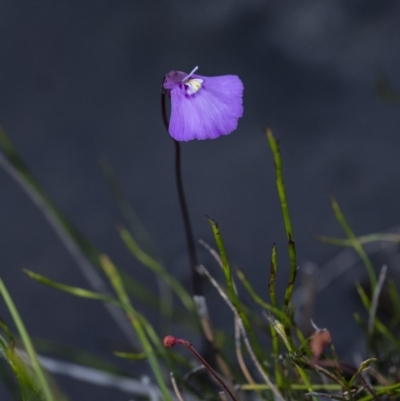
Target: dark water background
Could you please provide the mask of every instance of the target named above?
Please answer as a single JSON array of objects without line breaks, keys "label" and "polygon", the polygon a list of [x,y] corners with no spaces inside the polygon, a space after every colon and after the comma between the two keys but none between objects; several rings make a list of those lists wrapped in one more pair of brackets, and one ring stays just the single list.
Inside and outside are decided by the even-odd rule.
[{"label": "dark water background", "polygon": [[[400,215],[400,108],[377,93],[376,84],[387,78],[391,88],[400,90],[400,3],[396,1],[272,1],[252,0],[154,1],[31,1],[5,0],[0,1],[0,121],[25,161],[53,200],[85,235],[131,274],[142,279],[156,291],[155,279],[130,257],[114,229],[122,219],[101,172],[99,157],[107,157],[141,220],[147,228],[168,268],[188,283],[183,235],[174,184],[173,165],[173,144],[163,128],[159,110],[160,83],[164,74],[173,69],[188,71],[199,64],[199,75],[239,74],[244,83],[244,115],[235,134],[215,140],[183,144],[184,180],[196,238],[212,242],[211,230],[204,216],[208,213],[219,222],[231,261],[242,268],[261,293],[266,291],[271,244],[277,242],[280,259],[280,285],[285,284],[287,265],[284,231],[274,181],[273,160],[262,129],[268,124],[281,142],[284,171],[300,266],[311,261],[321,267],[340,250],[314,241],[315,234],[343,235],[329,207],[329,194],[334,193],[357,234],[382,231],[399,225]],[[0,194],[1,274],[32,336],[106,355],[116,349],[129,350],[129,345],[100,304],[77,299],[35,283],[20,272],[24,266],[51,278],[72,285],[87,286],[86,281],[42,215],[10,177],[0,171]],[[319,326],[330,328],[344,359],[357,341],[358,332],[349,306],[359,307],[354,291],[354,280],[367,277],[359,268],[319,295],[314,318]],[[129,396],[123,393],[112,394],[68,379],[63,382],[73,400],[127,400]],[[7,310],[1,304],[1,318],[11,324]],[[400,274],[395,262],[388,266],[391,275]]]}]

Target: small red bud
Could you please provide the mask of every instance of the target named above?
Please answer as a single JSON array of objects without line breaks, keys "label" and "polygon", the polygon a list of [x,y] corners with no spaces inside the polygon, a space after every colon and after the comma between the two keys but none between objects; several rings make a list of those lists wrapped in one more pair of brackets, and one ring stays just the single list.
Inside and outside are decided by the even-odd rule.
[{"label": "small red bud", "polygon": [[169,348],[173,347],[176,344],[176,340],[173,336],[169,335],[164,338],[163,343],[164,347]]}]

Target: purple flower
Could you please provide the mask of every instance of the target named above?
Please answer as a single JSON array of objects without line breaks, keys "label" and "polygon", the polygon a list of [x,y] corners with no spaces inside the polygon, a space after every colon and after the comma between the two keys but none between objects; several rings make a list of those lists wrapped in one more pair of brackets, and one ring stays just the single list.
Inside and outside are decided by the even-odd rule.
[{"label": "purple flower", "polygon": [[171,71],[165,77],[163,88],[170,93],[171,101],[171,115],[169,125],[169,133],[176,141],[187,141],[195,139],[213,139],[230,133],[237,128],[238,120],[243,114],[242,98],[243,90],[243,84],[239,77],[234,75],[227,75],[215,77],[206,77],[194,74],[198,66],[189,74],[179,71]]}]

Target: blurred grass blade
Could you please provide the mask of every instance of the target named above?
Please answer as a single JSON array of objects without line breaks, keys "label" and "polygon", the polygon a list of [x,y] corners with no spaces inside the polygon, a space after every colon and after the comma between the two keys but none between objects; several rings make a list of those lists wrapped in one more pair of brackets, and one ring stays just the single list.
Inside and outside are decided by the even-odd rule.
[{"label": "blurred grass blade", "polygon": [[189,293],[176,278],[169,273],[162,264],[141,249],[139,245],[130,234],[129,231],[121,227],[118,231],[126,246],[139,262],[150,269],[172,289],[185,307],[191,312],[195,310],[193,300]]},{"label": "blurred grass blade", "polygon": [[393,279],[389,279],[388,282],[388,291],[391,302],[392,316],[391,321],[391,325],[393,328],[397,326],[400,322],[400,297],[398,289],[397,289],[395,281]]},{"label": "blurred grass blade", "polygon": [[149,322],[144,315],[138,314],[139,319],[141,324],[145,330],[147,334],[148,338],[149,338],[156,348],[158,355],[164,358],[164,362],[168,370],[174,369],[170,362],[172,358],[171,357],[172,353],[167,352],[167,350],[164,346],[160,338],[157,334],[150,322]]},{"label": "blurred grass blade", "polygon": [[373,334],[374,324],[375,319],[378,307],[379,299],[386,277],[387,271],[387,265],[383,265],[379,277],[378,282],[374,289],[372,296],[371,305],[369,312],[368,330],[368,334],[371,336]]},{"label": "blurred grass blade", "polygon": [[[38,388],[38,384],[29,368],[23,362],[16,351],[14,342],[7,326],[2,322],[0,322],[1,328],[7,333],[8,340],[1,335],[0,336],[0,356],[7,361],[13,372],[19,384],[23,401],[38,399],[43,400],[43,399],[40,395],[40,389]],[[2,372],[2,381],[9,389],[9,391],[14,393],[16,389],[11,388],[14,383],[7,379],[6,375]],[[15,394],[15,399],[20,400],[19,392]]]},{"label": "blurred grass blade", "polygon": [[32,200],[40,209],[53,226],[58,235],[62,229],[66,235],[80,248],[92,263],[96,264],[98,259],[99,252],[89,243],[57,208],[41,187],[30,171],[26,164],[18,154],[11,142],[2,128],[0,128],[0,150],[4,151],[5,159],[0,152],[0,163],[3,167],[21,186],[28,194]]},{"label": "blurred grass blade", "polygon": [[361,300],[363,305],[367,311],[370,309],[370,301],[365,291],[359,282],[355,282],[356,288]]},{"label": "blurred grass blade", "polygon": [[147,306],[151,307],[157,311],[159,307],[159,298],[158,294],[154,294],[151,290],[142,283],[136,280],[130,275],[123,271],[120,272],[120,273],[128,293],[136,299],[141,301]]},{"label": "blurred grass blade", "polygon": [[[127,400],[134,396],[134,399],[147,400],[155,400],[159,401],[161,398],[160,390],[156,384],[133,379],[124,375],[111,373],[100,369],[96,367],[88,367],[81,364],[68,362],[40,355],[39,359],[42,365],[48,371],[53,373],[68,378],[68,383],[72,379],[80,384],[96,386],[99,391],[103,389],[109,390],[110,389],[116,389],[121,392],[128,394],[125,399]],[[88,401],[97,401],[99,398],[90,397]],[[21,357],[24,358],[25,354],[21,351]],[[63,401],[58,398],[57,401]]]},{"label": "blurred grass blade", "polygon": [[[400,342],[393,334],[388,327],[385,326],[379,319],[375,317],[374,322],[374,326],[375,330],[382,334],[387,339],[397,348],[398,352],[400,352]],[[356,282],[356,288],[365,309],[369,312],[371,308],[371,302],[365,292],[360,283]],[[358,314],[353,314],[356,320],[360,325],[360,323],[364,326],[360,317]],[[368,331],[368,327],[366,327],[365,330]]]},{"label": "blurred grass blade", "polygon": [[[99,266],[98,262],[100,254],[98,250],[89,243],[57,208],[43,190],[13,146],[3,129],[0,126],[0,164],[9,175],[17,182],[43,214],[46,218],[56,233],[63,244],[69,252],[94,290],[101,293],[107,294],[107,287],[99,273],[93,266]],[[108,311],[120,329],[130,341],[133,341],[132,331],[123,314],[116,309],[110,308],[108,304],[104,304]]]},{"label": "blurred grass blade", "polygon": [[163,377],[160,366],[157,360],[153,349],[146,334],[146,330],[143,326],[144,320],[138,312],[133,307],[124,286],[120,275],[116,267],[106,255],[102,255],[100,259],[100,264],[108,278],[122,304],[127,310],[126,314],[134,329],[140,342],[144,352],[146,355],[155,376],[156,380],[165,400],[170,401],[172,400],[171,396],[165,383]]},{"label": "blurred grass blade", "polygon": [[144,352],[140,353],[131,353],[115,351],[114,354],[115,355],[121,358],[127,359],[135,361],[139,361],[146,360],[147,358],[146,354]]},{"label": "blurred grass blade", "polygon": [[[400,243],[400,235],[392,233],[373,233],[367,235],[354,237],[360,244],[365,244],[375,242],[389,242]],[[317,239],[322,242],[334,245],[354,247],[354,239],[344,238],[338,238],[326,236],[317,236]]]},{"label": "blurred grass blade", "polygon": [[371,358],[370,358],[361,362],[357,370],[350,379],[348,384],[350,388],[352,387],[354,382],[359,374],[369,369],[371,364],[377,362],[378,360],[377,358],[373,357]]},{"label": "blurred grass blade", "polygon": [[[135,244],[139,251],[154,262],[154,264],[162,265],[158,257],[148,255],[157,255],[156,248],[150,236],[133,209],[129,201],[121,187],[110,163],[106,158],[102,158],[101,163],[102,169],[106,180],[119,208],[127,223],[130,231],[133,235],[132,237],[126,229],[130,237],[136,238]],[[171,320],[173,316],[173,309],[172,298],[170,295],[170,288],[165,287],[165,282],[159,280],[159,276],[157,278],[160,289],[158,300],[154,297],[151,299],[143,294],[143,301],[147,304],[160,309],[160,314],[166,319]],[[139,286],[134,283],[134,289],[129,285],[125,286],[131,294],[143,293]],[[160,303],[160,297],[162,300]]]},{"label": "blurred grass blade", "polygon": [[[124,303],[120,300],[107,295],[106,295],[81,288],[71,286],[56,282],[36,273],[26,269],[23,271],[31,278],[43,284],[75,296],[83,298],[95,300],[108,303],[122,309],[127,313],[131,312],[132,308],[130,304]],[[153,343],[157,347],[159,354],[163,356],[168,364],[169,361],[170,353],[167,353],[155,331],[148,321],[143,316],[138,314],[138,317]]]},{"label": "blurred grass blade", "polygon": [[21,338],[23,344],[29,356],[32,367],[34,373],[37,378],[44,400],[49,401],[56,401],[51,390],[44,373],[41,367],[31,340],[23,322],[15,305],[2,280],[0,278],[0,291],[16,326],[19,334]]},{"label": "blurred grass blade", "polygon": [[336,218],[348,237],[352,242],[353,247],[363,262],[366,268],[369,278],[371,287],[371,291],[373,292],[377,283],[377,278],[372,264],[367,254],[358,240],[344,216],[335,198],[331,196],[331,205],[334,212]]},{"label": "blurred grass blade", "polygon": [[[75,287],[56,282],[45,277],[41,275],[26,269],[22,270],[31,278],[43,284],[62,291],[75,296],[88,299],[96,300],[108,303],[117,307],[122,308],[126,312],[131,312],[131,307],[127,304],[122,303],[121,300],[114,298],[110,296],[84,289],[83,288]],[[137,315],[142,319],[142,323],[151,338],[153,342],[157,347],[161,355],[168,355],[160,340],[152,327],[145,318],[140,315]]]},{"label": "blurred grass blade", "polygon": [[[121,188],[121,187],[110,163],[105,157],[101,161],[102,169],[107,182],[121,212],[127,222],[130,232],[132,232],[134,237],[137,238],[140,248],[150,255],[156,255],[156,248],[150,236],[145,227],[141,222],[131,205],[127,197]],[[159,258],[155,257],[153,258],[157,260]]]},{"label": "blurred grass blade", "polygon": [[119,301],[111,296],[98,293],[78,287],[75,287],[59,283],[49,279],[39,274],[33,272],[27,269],[23,269],[23,272],[33,279],[43,284],[56,289],[70,294],[78,297],[90,299],[97,300],[108,303],[113,304],[120,307],[121,305]]},{"label": "blurred grass blade", "polygon": [[281,207],[282,211],[288,244],[288,249],[290,265],[289,281],[284,296],[284,304],[283,308],[286,313],[288,311],[293,292],[297,269],[296,252],[288,206],[285,187],[283,179],[282,164],[279,146],[273,135],[271,130],[268,127],[266,134],[268,141],[274,157],[274,161],[276,176],[276,183]]}]

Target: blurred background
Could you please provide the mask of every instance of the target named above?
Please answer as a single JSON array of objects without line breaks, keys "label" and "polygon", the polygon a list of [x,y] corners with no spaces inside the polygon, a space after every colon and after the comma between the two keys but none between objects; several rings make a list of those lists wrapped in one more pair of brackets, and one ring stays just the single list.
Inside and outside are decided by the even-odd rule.
[{"label": "blurred background", "polygon": [[[265,126],[270,126],[281,145],[284,173],[300,269],[313,277],[316,299],[312,316],[319,327],[328,327],[342,358],[351,358],[359,333],[352,316],[353,309],[361,309],[354,288],[354,280],[368,277],[351,251],[317,242],[316,235],[344,236],[329,206],[329,195],[334,194],[357,235],[389,230],[396,231],[400,220],[400,132],[400,75],[400,3],[394,0],[376,1],[313,0],[301,1],[232,0],[117,0],[43,1],[4,0],[0,1],[0,122],[24,160],[50,197],[86,237],[127,272],[158,292],[155,277],[133,259],[121,241],[115,227],[124,220],[105,180],[100,161],[106,157],[139,218],[148,231],[168,269],[188,285],[189,281],[184,237],[175,188],[173,143],[161,124],[160,87],[163,75],[174,69],[189,72],[198,64],[200,76],[238,74],[244,83],[244,114],[235,133],[212,141],[193,141],[182,145],[184,181],[195,237],[213,244],[212,232],[204,214],[210,215],[219,223],[232,264],[241,267],[260,293],[266,297],[272,243],[277,243],[280,288],[286,284],[288,268],[285,235],[275,182],[272,156],[265,135]],[[75,298],[33,282],[21,272],[25,267],[62,283],[90,288],[83,275],[38,208],[4,170],[0,171],[0,194],[1,277],[11,293],[33,338],[91,352],[118,363],[112,355],[113,350],[129,351],[129,341],[120,333],[101,304]],[[73,400],[128,400],[129,394],[60,377],[61,386]],[[375,246],[377,263],[389,263],[389,275],[398,278],[397,247]],[[326,287],[318,291],[318,282],[338,270],[339,280],[329,279]],[[232,318],[226,310],[211,310],[213,316],[224,315],[230,331]],[[218,276],[218,267],[202,253],[202,261]],[[1,302],[0,317],[12,327],[10,316]],[[132,365],[126,366],[134,378],[141,376]],[[218,297],[210,290],[211,299]]]}]

